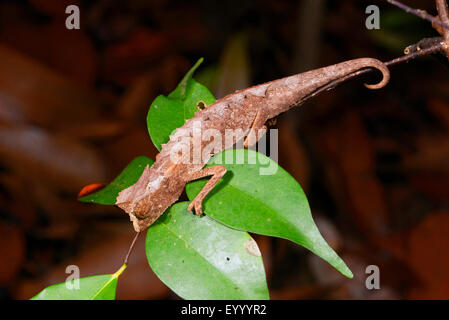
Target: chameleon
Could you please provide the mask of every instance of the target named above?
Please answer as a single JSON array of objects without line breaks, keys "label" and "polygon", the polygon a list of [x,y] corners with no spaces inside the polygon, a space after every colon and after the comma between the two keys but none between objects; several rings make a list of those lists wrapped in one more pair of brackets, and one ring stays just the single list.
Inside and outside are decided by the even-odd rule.
[{"label": "chameleon", "polygon": [[[382,72],[382,80],[375,84],[364,84],[368,89],[378,89],[383,87],[388,83],[390,76],[388,68],[379,60],[372,58],[359,58],[320,68],[265,83],[234,92],[201,109],[180,128],[171,135],[169,141],[163,145],[152,166],[147,165],[137,182],[119,193],[115,204],[128,214],[136,232],[144,231],[162,215],[166,209],[178,200],[188,182],[206,177],[211,177],[199,193],[189,204],[188,210],[198,215],[203,214],[202,203],[204,199],[226,173],[226,168],[222,164],[203,168],[213,155],[231,147],[238,141],[244,140],[244,146],[247,147],[257,142],[256,134],[265,132],[267,121],[292,108],[301,105],[309,96],[331,82],[365,68],[374,68]],[[182,149],[184,142],[188,140],[188,151],[193,152],[195,144],[205,148],[209,142],[195,138],[195,127],[198,123],[202,130],[212,129],[217,130],[223,137],[227,129],[236,129],[237,134],[232,139],[225,142],[217,149],[212,150],[198,161],[173,161],[173,150]]]}]

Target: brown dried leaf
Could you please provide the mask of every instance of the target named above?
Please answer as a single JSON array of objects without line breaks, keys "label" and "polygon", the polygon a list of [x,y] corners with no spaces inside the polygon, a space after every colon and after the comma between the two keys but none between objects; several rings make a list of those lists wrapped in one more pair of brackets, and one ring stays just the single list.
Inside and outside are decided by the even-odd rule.
[{"label": "brown dried leaf", "polygon": [[327,177],[333,195],[340,207],[351,215],[353,220],[366,235],[371,236],[383,234],[389,224],[389,210],[385,200],[384,191],[381,184],[376,175],[375,166],[375,152],[370,138],[364,128],[358,115],[353,113],[347,113],[337,125],[329,128],[319,134],[319,143],[324,149],[321,153],[322,159],[327,159],[325,164]]},{"label": "brown dried leaf", "polygon": [[293,129],[292,125],[289,121],[283,120],[285,121],[280,121],[278,135],[279,133],[279,164],[289,172],[301,185],[306,192],[308,188],[310,170],[309,161],[307,154],[302,143]]},{"label": "brown dried leaf", "polygon": [[449,265],[449,241],[446,239],[449,232],[449,212],[437,212],[427,216],[426,219],[408,231],[396,233],[390,237],[383,240],[383,246],[394,253],[398,259],[403,260],[412,269],[419,279],[413,283],[413,287],[408,294],[408,299],[449,299],[449,279],[448,275]]},{"label": "brown dried leaf", "polygon": [[105,181],[105,176],[103,163],[92,149],[85,145],[73,140],[64,137],[52,136],[42,130],[31,127],[19,127],[15,128],[0,128],[0,152],[3,162],[13,169],[16,174],[26,180],[31,180],[38,184],[45,184],[57,187],[66,191],[77,193],[81,187],[93,180],[96,181]]},{"label": "brown dried leaf", "polygon": [[0,90],[7,96],[13,97],[19,107],[24,109],[20,111],[25,117],[32,124],[55,128],[64,128],[67,124],[84,123],[86,118],[95,118],[98,113],[98,105],[95,98],[89,93],[77,87],[72,83],[58,74],[34,60],[30,59],[19,52],[5,46],[1,44],[0,49]]},{"label": "brown dried leaf", "polygon": [[3,221],[0,221],[0,259],[1,263],[0,282],[2,285],[12,281],[19,271],[25,258],[25,250],[26,242],[22,230],[18,227],[7,223]]}]

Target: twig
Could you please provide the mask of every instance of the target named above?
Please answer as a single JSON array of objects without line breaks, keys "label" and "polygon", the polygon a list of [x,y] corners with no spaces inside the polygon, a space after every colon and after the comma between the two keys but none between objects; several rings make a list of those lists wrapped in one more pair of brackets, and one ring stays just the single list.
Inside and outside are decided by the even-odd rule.
[{"label": "twig", "polygon": [[128,265],[128,261],[131,253],[138,238],[140,234],[140,232],[137,232],[133,239],[133,240],[129,248],[125,258],[124,260],[124,264],[127,265]]},{"label": "twig", "polygon": [[404,54],[408,55],[409,54],[420,50],[429,48],[442,43],[444,42],[444,38],[442,37],[434,37],[432,38],[425,38],[421,40],[417,43],[409,46],[404,49]]},{"label": "twig", "polygon": [[389,3],[396,6],[401,9],[408,13],[410,13],[428,21],[432,22],[432,24],[439,26],[444,29],[449,30],[449,24],[443,22],[439,19],[431,15],[425,11],[423,10],[418,9],[414,9],[398,1],[394,0],[385,0]]},{"label": "twig", "polygon": [[385,65],[389,67],[395,65],[399,63],[407,62],[416,58],[419,57],[439,52],[441,51],[443,46],[443,42],[440,42],[427,48],[418,48],[418,50],[414,52],[412,52],[401,57],[396,58],[387,62],[385,62]]},{"label": "twig", "polygon": [[[443,43],[441,42],[439,43],[427,48],[418,50],[414,52],[405,55],[394,59],[384,63],[389,67],[397,64],[407,62],[421,56],[432,54],[437,52],[441,52],[442,50]],[[330,90],[336,87],[337,85],[360,75],[368,73],[374,70],[370,68],[368,69],[364,69],[353,73],[331,82],[312,93],[300,102],[302,103],[312,98],[322,92]]]},{"label": "twig", "polygon": [[[446,24],[449,24],[449,12],[446,0],[436,0],[436,5],[440,21]],[[443,50],[448,58],[449,60],[449,29],[445,29],[441,31],[444,38]]]}]

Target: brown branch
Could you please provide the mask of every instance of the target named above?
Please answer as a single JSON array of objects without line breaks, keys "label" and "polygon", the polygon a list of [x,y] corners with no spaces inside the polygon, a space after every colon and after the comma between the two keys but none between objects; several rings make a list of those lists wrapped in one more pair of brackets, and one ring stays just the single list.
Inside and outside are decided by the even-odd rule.
[{"label": "brown branch", "polygon": [[[436,0],[436,5],[440,21],[446,24],[449,24],[449,13],[448,6],[446,0]],[[449,60],[449,29],[445,29],[441,31],[444,39],[443,50],[448,58]]]},{"label": "brown branch", "polygon": [[[408,13],[415,15],[425,20],[432,22],[434,29],[435,27],[440,33],[442,32],[441,28],[449,30],[449,24],[447,23],[442,22],[440,19],[433,16],[428,13],[424,10],[416,9],[414,9],[398,1],[394,0],[385,0],[389,3],[396,6],[401,9]],[[438,25],[440,28],[436,28]]]},{"label": "brown branch", "polygon": [[[390,67],[397,64],[407,62],[419,57],[443,51],[443,42],[438,43],[425,49],[419,49],[415,51],[400,57],[396,58],[385,63],[386,66]],[[363,69],[333,81],[315,91],[301,101],[302,103],[314,97],[320,93],[326,91],[333,89],[338,85],[348,80],[353,78],[370,72],[375,69],[370,68],[368,69]]]},{"label": "brown branch", "polygon": [[444,38],[442,37],[434,37],[432,38],[425,38],[420,41],[417,43],[409,46],[404,49],[404,54],[408,55],[408,54],[435,46],[444,42]]},{"label": "brown branch", "polygon": [[401,57],[396,58],[387,62],[385,62],[385,65],[389,67],[400,63],[407,62],[416,58],[427,55],[443,51],[442,50],[443,42],[438,42],[438,43],[426,48],[418,47],[418,51],[412,52]]},{"label": "brown branch", "polygon": [[125,265],[128,265],[128,261],[131,253],[140,234],[140,232],[137,232],[133,239],[131,244],[125,257],[124,262]]}]

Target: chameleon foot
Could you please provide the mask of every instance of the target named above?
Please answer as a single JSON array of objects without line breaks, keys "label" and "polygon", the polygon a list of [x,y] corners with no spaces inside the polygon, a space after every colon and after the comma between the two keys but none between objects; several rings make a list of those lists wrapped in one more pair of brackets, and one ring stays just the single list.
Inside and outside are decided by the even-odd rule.
[{"label": "chameleon foot", "polygon": [[188,211],[192,212],[192,214],[194,209],[196,215],[198,216],[203,214],[202,207],[202,201],[194,199],[189,205],[188,207]]}]

